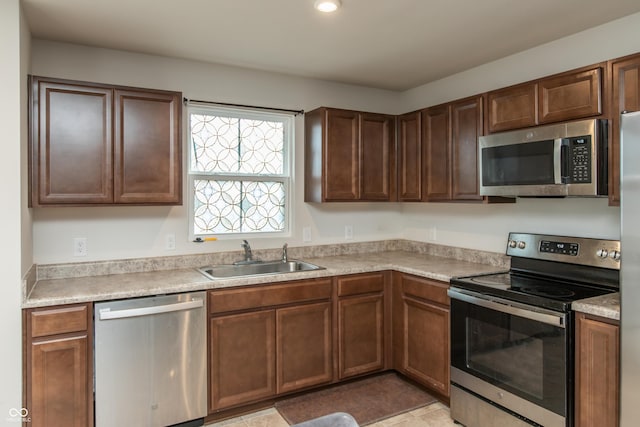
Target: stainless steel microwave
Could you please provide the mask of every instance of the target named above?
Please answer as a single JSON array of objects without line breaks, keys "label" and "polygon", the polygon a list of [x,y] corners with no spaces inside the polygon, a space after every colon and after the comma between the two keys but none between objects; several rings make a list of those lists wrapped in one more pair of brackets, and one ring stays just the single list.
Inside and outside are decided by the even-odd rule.
[{"label": "stainless steel microwave", "polygon": [[518,196],[551,197],[578,196],[587,197],[606,196],[608,192],[608,166],[607,162],[608,124],[606,120],[590,119],[493,134],[479,137],[479,160],[480,195],[493,196]]}]

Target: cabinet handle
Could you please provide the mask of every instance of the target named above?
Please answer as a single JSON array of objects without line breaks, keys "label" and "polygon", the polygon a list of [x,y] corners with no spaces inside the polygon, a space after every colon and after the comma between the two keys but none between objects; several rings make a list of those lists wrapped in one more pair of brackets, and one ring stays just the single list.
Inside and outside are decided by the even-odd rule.
[{"label": "cabinet handle", "polygon": [[104,308],[99,311],[99,316],[100,320],[108,320],[143,316],[164,313],[187,310],[196,308],[203,307],[204,303],[202,299],[195,299],[191,301],[183,302],[174,304],[137,308],[113,311],[109,308]]}]

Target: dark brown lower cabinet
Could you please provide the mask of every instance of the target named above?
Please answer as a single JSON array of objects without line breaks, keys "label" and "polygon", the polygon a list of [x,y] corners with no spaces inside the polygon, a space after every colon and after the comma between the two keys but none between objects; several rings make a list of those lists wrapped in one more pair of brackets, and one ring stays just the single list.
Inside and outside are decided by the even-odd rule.
[{"label": "dark brown lower cabinet", "polygon": [[277,309],[276,314],[277,331],[276,335],[277,349],[277,393],[281,394],[331,381],[333,377],[331,319],[331,302],[326,302]]},{"label": "dark brown lower cabinet", "polygon": [[209,326],[209,412],[213,413],[225,409],[253,403],[283,394],[333,381],[332,308],[331,304],[332,282],[331,278],[309,280],[209,291],[209,311],[211,315]]},{"label": "dark brown lower cabinet", "polygon": [[619,351],[620,337],[619,322],[587,315],[582,313],[576,313],[576,385],[575,392],[576,402],[575,413],[575,427],[615,427],[619,425]]},{"label": "dark brown lower cabinet", "polygon": [[93,370],[92,343],[92,304],[80,304],[78,305],[61,306],[24,310],[23,315],[25,330],[25,366],[24,370],[25,406],[28,412],[29,425],[43,427],[54,426],[93,427],[93,413],[92,374]]},{"label": "dark brown lower cabinet", "polygon": [[393,303],[394,365],[395,369],[446,398],[449,397],[450,362],[449,357],[449,299],[447,295],[448,284],[432,280],[401,273],[394,273],[393,294]]},{"label": "dark brown lower cabinet", "polygon": [[338,277],[338,325],[339,349],[338,364],[339,378],[343,379],[358,375],[379,371],[385,368],[385,348],[384,295],[385,273],[377,272]]},{"label": "dark brown lower cabinet", "polygon": [[212,318],[210,322],[210,376],[209,411],[271,397],[275,394],[275,310],[270,310],[239,314],[235,314]]}]

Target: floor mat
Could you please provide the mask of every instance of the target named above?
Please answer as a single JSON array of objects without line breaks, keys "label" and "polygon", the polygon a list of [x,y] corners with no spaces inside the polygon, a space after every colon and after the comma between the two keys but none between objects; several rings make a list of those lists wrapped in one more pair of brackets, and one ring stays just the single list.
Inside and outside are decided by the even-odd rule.
[{"label": "floor mat", "polygon": [[394,373],[389,373],[314,392],[284,400],[276,403],[275,407],[286,421],[290,424],[295,424],[335,412],[345,412],[353,416],[361,427],[432,403],[436,401],[433,396],[402,379]]}]

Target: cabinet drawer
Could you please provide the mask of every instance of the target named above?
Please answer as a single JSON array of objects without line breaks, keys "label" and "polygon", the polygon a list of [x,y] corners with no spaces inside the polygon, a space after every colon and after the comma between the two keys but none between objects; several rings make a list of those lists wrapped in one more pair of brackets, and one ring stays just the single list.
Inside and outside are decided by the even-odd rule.
[{"label": "cabinet drawer", "polygon": [[427,300],[444,305],[449,306],[450,304],[447,292],[449,287],[448,283],[441,282],[428,279],[405,275],[403,275],[401,281],[403,295],[409,295]]},{"label": "cabinet drawer", "polygon": [[330,299],[332,290],[332,279],[312,279],[307,281],[239,288],[224,290],[209,291],[209,310],[211,314],[250,309],[317,300]]},{"label": "cabinet drawer", "polygon": [[380,272],[381,273],[365,274],[361,274],[350,276],[345,276],[337,278],[338,292],[338,296],[345,296],[369,293],[378,292],[382,292],[384,285],[384,273]]},{"label": "cabinet drawer", "polygon": [[88,329],[88,309],[87,305],[78,305],[76,306],[70,306],[47,309],[36,309],[30,313],[31,329],[31,337],[33,338],[66,333],[85,331]]}]

